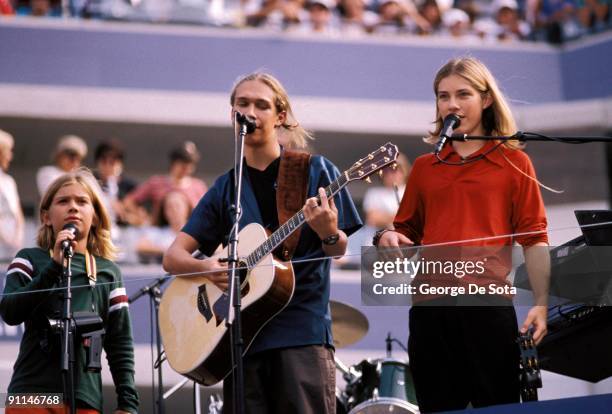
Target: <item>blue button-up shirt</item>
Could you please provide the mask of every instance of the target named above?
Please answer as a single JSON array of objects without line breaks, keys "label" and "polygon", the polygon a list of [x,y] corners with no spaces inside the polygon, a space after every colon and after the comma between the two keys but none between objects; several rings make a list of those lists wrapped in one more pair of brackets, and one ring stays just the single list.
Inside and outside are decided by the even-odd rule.
[{"label": "blue button-up shirt", "polygon": [[[293,259],[293,267],[296,280],[295,292],[289,304],[263,328],[249,349],[249,354],[270,349],[318,344],[333,345],[329,307],[330,283],[330,259],[299,261],[325,257],[319,237],[308,225],[304,223]],[[232,170],[217,179],[214,184],[199,202],[182,231],[188,234],[198,241],[202,253],[210,256],[220,244],[226,245],[232,222],[230,207],[233,203],[234,191],[234,172]],[[310,161],[309,180],[307,197],[317,196],[319,187],[326,187],[341,174],[329,160],[321,156],[313,155]],[[349,235],[361,227],[362,223],[348,190],[344,188],[333,198],[338,211],[338,227]],[[239,224],[240,228],[254,222],[263,224],[255,195],[245,167],[243,174],[241,202],[242,214]]]}]

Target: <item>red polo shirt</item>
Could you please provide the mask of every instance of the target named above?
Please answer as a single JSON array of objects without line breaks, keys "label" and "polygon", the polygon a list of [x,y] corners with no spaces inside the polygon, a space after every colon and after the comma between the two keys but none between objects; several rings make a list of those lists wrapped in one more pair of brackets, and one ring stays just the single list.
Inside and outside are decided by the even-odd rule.
[{"label": "red polo shirt", "polygon": [[[546,231],[547,223],[544,206],[538,184],[526,176],[535,177],[535,171],[529,158],[523,151],[508,149],[503,145],[487,154],[496,144],[489,140],[480,150],[470,156],[486,155],[478,161],[455,166],[441,163],[432,153],[416,158],[400,206],[394,221],[395,229],[420,245],[426,245],[462,241],[455,246],[510,246],[517,242],[525,247],[540,242],[548,243]],[[473,249],[435,250],[425,248],[421,252],[422,257],[443,256],[465,257],[481,254],[488,257],[487,276],[478,278],[469,277],[458,280],[451,278],[460,284],[475,282],[480,285],[492,283],[504,285],[510,283],[505,280],[511,266],[511,259],[509,249],[503,254],[500,249],[488,248],[476,253]],[[463,161],[450,144],[439,153],[443,160],[456,163]],[[485,240],[472,240],[497,236],[538,231],[542,233]],[[435,277],[418,278],[422,283],[426,280],[433,281]],[[509,161],[526,174],[521,174]]]},{"label": "red polo shirt", "polygon": [[[535,178],[535,171],[529,158],[522,150],[513,150],[500,146],[480,160],[459,166],[442,164],[432,153],[420,156],[414,163],[400,207],[394,221],[396,230],[407,236],[417,244],[427,244],[458,241],[502,235],[546,230],[547,224],[544,206],[538,184],[515,169],[508,160],[527,175]],[[548,236],[544,233],[492,240],[462,243],[462,245],[510,245],[515,241],[524,246],[529,246],[539,242],[548,242]],[[448,162],[461,162],[461,158],[450,145],[446,145],[439,157]],[[489,151],[496,143],[489,140],[482,148],[470,157],[474,157]]]}]

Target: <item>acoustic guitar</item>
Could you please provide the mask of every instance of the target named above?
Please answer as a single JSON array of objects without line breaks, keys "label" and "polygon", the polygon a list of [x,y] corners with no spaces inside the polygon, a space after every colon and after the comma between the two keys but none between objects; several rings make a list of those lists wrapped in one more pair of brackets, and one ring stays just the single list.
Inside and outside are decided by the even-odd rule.
[{"label": "acoustic guitar", "polygon": [[[230,340],[230,329],[227,325],[229,293],[221,290],[204,276],[180,276],[173,279],[163,294],[159,310],[159,327],[167,359],[175,371],[203,385],[213,385],[225,377],[232,371]],[[271,253],[288,237],[306,221],[301,209],[268,237],[263,227],[257,223],[252,223],[244,227],[239,233],[238,251],[240,272],[242,309],[242,332],[245,353],[263,326],[290,303],[294,291],[295,281],[291,262],[277,260]],[[364,179],[395,162],[398,152],[397,145],[387,143],[354,164],[325,189],[327,196],[331,198],[350,182]],[[227,258],[227,250],[219,255]]]}]

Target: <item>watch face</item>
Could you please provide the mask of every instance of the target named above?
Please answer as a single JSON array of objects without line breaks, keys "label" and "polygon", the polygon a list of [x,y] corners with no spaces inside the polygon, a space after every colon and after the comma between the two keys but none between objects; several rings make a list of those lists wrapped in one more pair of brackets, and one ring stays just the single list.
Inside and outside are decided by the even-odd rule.
[{"label": "watch face", "polygon": [[336,244],[339,239],[340,235],[338,233],[333,235],[332,235],[324,239],[322,242],[327,245],[331,245]]}]

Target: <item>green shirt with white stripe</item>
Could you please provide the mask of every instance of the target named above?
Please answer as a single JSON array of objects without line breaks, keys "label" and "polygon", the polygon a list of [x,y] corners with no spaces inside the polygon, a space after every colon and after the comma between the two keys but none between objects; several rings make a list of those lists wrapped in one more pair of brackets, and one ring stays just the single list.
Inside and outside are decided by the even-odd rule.
[{"label": "green shirt with white stripe", "polygon": [[[11,325],[26,324],[10,384],[8,388],[8,393],[63,393],[60,366],[60,334],[50,332],[48,319],[61,319],[62,293],[59,289],[62,270],[62,266],[53,261],[48,251],[38,248],[28,248],[20,251],[9,266],[4,283],[4,294],[0,306],[0,315],[5,322]],[[93,256],[97,270],[95,282],[86,275],[86,255],[75,253],[72,263],[72,312],[93,311],[102,318],[104,329],[103,345],[117,392],[117,408],[136,414],[138,407],[138,396],[134,382],[134,352],[127,298],[119,268],[112,262],[104,258]],[[76,345],[75,396],[79,404],[103,411],[101,374],[85,371],[85,350],[80,339]]]}]

